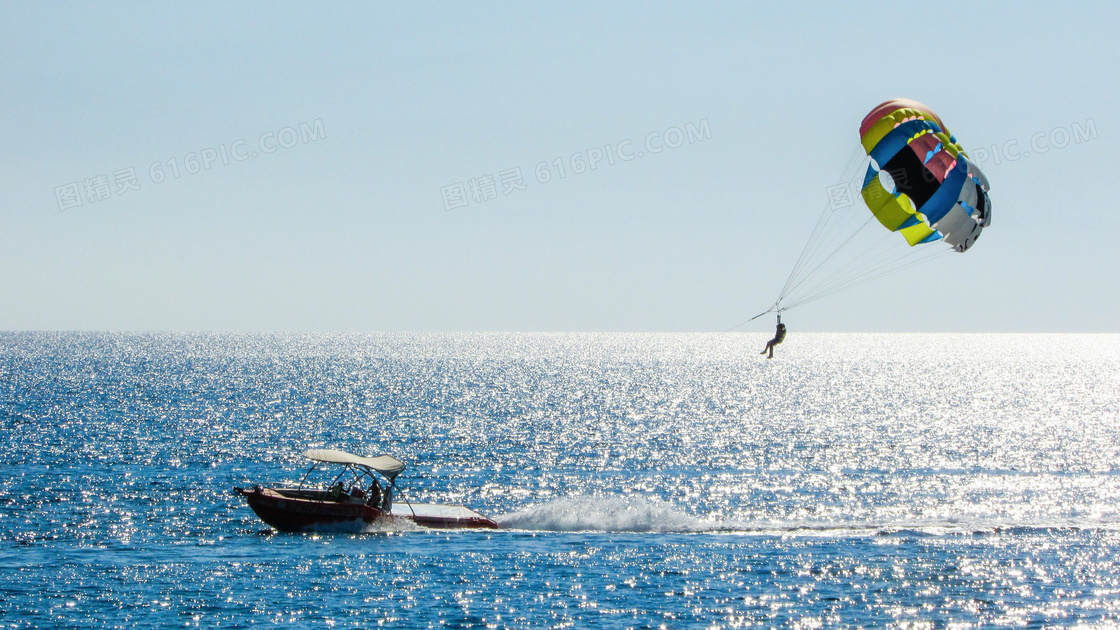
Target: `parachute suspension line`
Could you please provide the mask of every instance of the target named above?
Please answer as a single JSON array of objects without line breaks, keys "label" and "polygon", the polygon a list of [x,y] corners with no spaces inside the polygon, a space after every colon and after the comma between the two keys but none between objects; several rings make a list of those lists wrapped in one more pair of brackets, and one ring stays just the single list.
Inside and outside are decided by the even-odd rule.
[{"label": "parachute suspension line", "polygon": [[[786,307],[787,309],[806,304],[871,281],[883,277],[888,276],[916,265],[923,264],[932,259],[941,257],[952,252],[951,249],[944,248],[933,252],[923,252],[918,256],[902,265],[896,267],[872,269],[865,272],[862,276],[850,279],[844,283],[813,295],[805,297]],[[912,252],[900,257],[900,259],[914,256],[918,252]]]},{"label": "parachute suspension line", "polygon": [[[815,284],[821,281],[819,273],[823,270],[836,269],[836,264],[832,262],[839,254],[849,254],[853,250],[847,246],[855,239],[870,225],[875,224],[874,217],[870,216],[854,203],[850,202],[847,207],[833,208],[826,206],[819,221],[794,269],[783,288],[778,301],[779,306],[789,300],[798,301],[798,294],[804,294],[806,284]],[[844,177],[849,187],[856,178],[850,167],[848,175]],[[867,160],[865,155],[862,160],[855,161],[856,166],[862,166]],[[858,157],[862,150],[858,147],[855,153]]]},{"label": "parachute suspension line", "polygon": [[835,288],[830,289],[820,294],[804,298],[792,306],[800,306],[839,293],[844,290],[863,285],[872,280],[891,275],[898,271],[924,263],[924,260],[913,260],[895,269],[889,269],[872,272],[867,277],[850,280],[847,285],[841,285]]},{"label": "parachute suspension line", "polygon": [[[831,242],[843,235],[843,231],[837,230],[837,224],[849,219],[853,212],[833,209],[830,203],[826,203],[809,238],[799,256],[774,304],[766,313],[775,310],[804,279],[812,274],[822,261],[816,260],[823,252],[838,249],[839,245],[833,247]],[[857,144],[850,156],[847,164],[839,180],[839,186],[849,185],[868,160],[861,145]]]},{"label": "parachute suspension line", "polygon": [[920,249],[916,250],[906,248],[900,253],[894,250],[898,242],[890,242],[898,236],[887,233],[868,249],[856,255],[849,261],[839,266],[827,276],[819,279],[803,292],[797,300],[798,305],[806,303],[855,285],[882,270],[888,269],[903,259],[916,257],[924,259],[941,250]]},{"label": "parachute suspension line", "polygon": [[[812,233],[790,275],[790,279],[797,275],[803,266],[812,255],[822,239],[833,231],[829,230],[842,218],[843,213],[832,211],[831,205],[826,203],[820,215]],[[857,145],[850,157],[847,165],[839,180],[839,185],[843,185],[854,177],[853,166],[860,166],[862,162],[866,161],[865,157],[861,159],[862,151],[861,145]]]},{"label": "parachute suspension line", "polygon": [[[896,236],[888,232],[884,234],[866,249],[854,255],[850,261],[836,265],[829,275],[822,277],[806,276],[802,283],[808,282],[809,286],[802,293],[809,294],[815,293],[835,283],[843,282],[846,274],[852,273],[851,269],[859,269],[861,265],[866,266],[886,264],[882,259],[888,256],[898,256],[891,246],[895,244],[891,242]],[[844,244],[854,239],[873,220],[872,216],[868,221],[832,252],[829,257],[833,256],[840,251]],[[827,263],[827,259],[817,267],[822,267]],[[903,252],[903,256],[913,252]]]},{"label": "parachute suspension line", "polygon": [[881,277],[886,276],[951,252],[952,250],[946,248],[906,250],[903,254],[891,253],[886,259],[881,255],[875,260],[847,274],[842,278],[827,285],[822,285],[812,292],[807,293],[798,300],[798,304],[804,304]]},{"label": "parachute suspension line", "polygon": [[782,294],[783,300],[788,294],[797,290],[800,286],[813,277],[813,274],[827,264],[838,252],[842,251],[843,247],[854,239],[859,233],[874,217],[871,217],[854,232],[841,242],[831,249],[831,251],[812,267],[805,274],[800,280]]},{"label": "parachute suspension line", "polygon": [[810,252],[814,251],[813,247],[820,238],[824,230],[824,225],[829,217],[828,208],[826,208],[819,217],[809,238],[787,279],[779,295],[779,301],[788,291],[790,285],[806,263],[806,259],[810,256]]},{"label": "parachute suspension line", "polygon": [[773,305],[749,321],[775,311],[779,313],[818,300],[836,293],[897,272],[952,251],[935,245],[908,247],[900,243],[900,234],[881,230],[878,220],[867,212],[857,194],[854,199],[847,196],[862,180],[862,172],[870,161],[861,144],[854,148],[838,186],[847,189],[840,191],[846,204],[836,208],[832,203],[826,204]]},{"label": "parachute suspension line", "polygon": [[821,215],[810,237],[785,282],[777,300],[775,306],[779,304],[788,294],[792,290],[791,285],[795,285],[803,269],[808,266],[817,252],[817,244],[822,240],[823,236],[828,230],[830,216],[827,209]]}]

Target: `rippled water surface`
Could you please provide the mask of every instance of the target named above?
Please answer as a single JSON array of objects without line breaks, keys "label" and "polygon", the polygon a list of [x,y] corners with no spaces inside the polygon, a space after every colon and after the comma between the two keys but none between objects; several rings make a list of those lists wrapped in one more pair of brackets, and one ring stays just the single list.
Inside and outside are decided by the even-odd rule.
[{"label": "rippled water surface", "polygon": [[[791,335],[770,362],[757,355],[768,335],[523,334],[259,335],[1,333],[0,343],[0,627],[378,627],[905,627],[1110,626],[1120,622],[1120,335]],[[256,482],[298,480],[306,468],[303,450],[329,446],[364,454],[393,453],[410,464],[400,481],[405,499],[466,504],[504,524],[499,531],[381,531],[358,534],[277,534],[260,522],[231,488]]]}]

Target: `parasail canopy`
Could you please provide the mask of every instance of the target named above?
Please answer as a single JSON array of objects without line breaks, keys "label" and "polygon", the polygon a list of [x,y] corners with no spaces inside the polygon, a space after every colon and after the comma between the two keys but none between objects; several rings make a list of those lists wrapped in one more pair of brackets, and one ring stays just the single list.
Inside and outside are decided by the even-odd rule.
[{"label": "parasail canopy", "polygon": [[882,225],[892,231],[901,232],[911,246],[942,239],[957,252],[964,252],[975,243],[984,227],[990,225],[991,213],[987,179],[979,168],[969,160],[963,149],[938,116],[923,104],[907,99],[894,99],[878,105],[864,119],[860,127],[861,143],[870,160],[864,179],[861,194],[867,206]]}]

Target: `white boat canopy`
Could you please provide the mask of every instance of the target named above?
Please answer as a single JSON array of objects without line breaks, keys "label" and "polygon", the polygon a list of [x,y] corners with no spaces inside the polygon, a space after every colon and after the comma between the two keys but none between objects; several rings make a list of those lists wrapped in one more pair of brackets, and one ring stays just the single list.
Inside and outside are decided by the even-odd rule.
[{"label": "white boat canopy", "polygon": [[391,479],[405,469],[405,463],[389,455],[383,455],[375,457],[364,457],[333,449],[311,449],[304,452],[305,457],[314,461],[330,463],[358,465],[373,469]]}]

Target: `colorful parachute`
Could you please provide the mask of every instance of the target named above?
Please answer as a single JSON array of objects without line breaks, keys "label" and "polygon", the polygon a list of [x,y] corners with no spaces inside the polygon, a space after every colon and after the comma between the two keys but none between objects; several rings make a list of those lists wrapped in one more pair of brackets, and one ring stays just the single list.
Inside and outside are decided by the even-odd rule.
[{"label": "colorful parachute", "polygon": [[970,161],[961,147],[936,114],[923,104],[907,99],[895,99],[880,104],[865,117],[860,127],[861,144],[871,160],[864,177],[862,196],[867,206],[882,225],[891,230],[901,232],[911,246],[942,239],[957,252],[964,252],[977,240],[983,228],[989,225],[991,218],[988,182],[981,170]]}]

